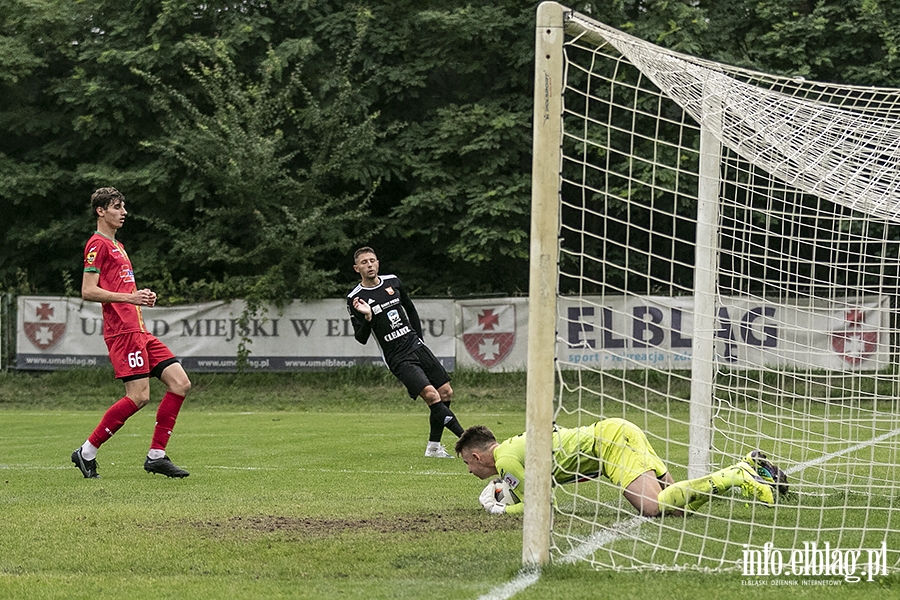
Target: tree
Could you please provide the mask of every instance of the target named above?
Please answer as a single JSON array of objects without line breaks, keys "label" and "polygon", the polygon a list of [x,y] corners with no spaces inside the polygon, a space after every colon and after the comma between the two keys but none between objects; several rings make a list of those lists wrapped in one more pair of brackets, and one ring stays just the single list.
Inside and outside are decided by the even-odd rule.
[{"label": "tree", "polygon": [[[295,22],[273,13],[268,5],[251,2],[174,3],[146,2],[135,5],[98,0],[88,5],[59,2],[40,15],[36,6],[12,1],[9,13],[26,15],[5,23],[13,38],[32,40],[56,61],[38,56],[20,58],[18,71],[35,77],[30,87],[19,78],[7,78],[8,97],[19,96],[0,116],[22,139],[6,136],[0,146],[0,201],[4,207],[29,203],[41,207],[40,218],[11,211],[4,242],[2,280],[8,290],[17,280],[22,291],[75,293],[73,283],[80,275],[78,257],[91,220],[86,209],[91,190],[101,185],[117,185],[126,195],[134,218],[122,235],[133,250],[142,282],[162,287],[170,301],[256,295],[278,300],[293,296],[312,297],[336,291],[334,265],[321,262],[325,250],[338,247],[345,253],[368,195],[378,182],[365,148],[373,148],[376,118],[355,95],[356,83],[348,79],[355,39],[344,40],[343,54],[325,55],[309,38],[319,23],[309,21],[303,38],[289,26],[277,31],[276,24]],[[58,26],[58,36],[47,40],[47,21]]]},{"label": "tree", "polygon": [[[347,249],[351,243],[348,234],[365,215],[364,208],[377,183],[365,172],[370,152],[379,137],[376,114],[367,114],[358,100],[345,62],[334,72],[333,93],[324,98],[303,83],[306,45],[295,46],[297,67],[290,69],[283,53],[269,51],[256,79],[251,80],[239,73],[223,41],[196,41],[197,52],[211,62],[185,68],[202,93],[195,101],[148,73],[138,71],[154,88],[153,100],[165,135],[142,144],[184,170],[179,189],[180,200],[189,206],[182,221],[151,219],[156,230],[169,238],[155,237],[153,272],[162,274],[156,285],[176,298],[180,290],[195,290],[194,299],[220,296],[285,301],[295,298],[316,298],[336,293],[335,269],[321,267],[316,260],[323,252]],[[188,279],[199,267],[205,277]],[[183,259],[177,265],[170,264],[171,254]]]},{"label": "tree", "polygon": [[533,67],[534,3],[528,6],[508,0],[497,2],[398,2],[372,9],[374,23],[363,56],[378,66],[372,68],[375,104],[397,133],[384,140],[398,169],[373,200],[373,215],[387,221],[383,234],[372,241],[384,257],[402,257],[404,279],[428,294],[518,293],[527,290],[528,236],[530,225],[531,114]]},{"label": "tree", "polygon": [[[277,300],[336,293],[355,281],[349,258],[354,246],[373,244],[387,269],[397,268],[417,294],[517,294],[527,289],[534,23],[537,3],[508,0],[282,0],[141,1],[0,0],[0,204],[5,232],[0,249],[0,290],[75,294],[80,275],[79,256],[92,223],[86,204],[93,188],[113,184],[126,194],[133,219],[121,234],[135,258],[141,280],[162,288],[171,301],[243,296]],[[897,45],[900,7],[884,0],[584,0],[572,7],[620,29],[676,50],[756,70],[845,83],[900,86]]]}]

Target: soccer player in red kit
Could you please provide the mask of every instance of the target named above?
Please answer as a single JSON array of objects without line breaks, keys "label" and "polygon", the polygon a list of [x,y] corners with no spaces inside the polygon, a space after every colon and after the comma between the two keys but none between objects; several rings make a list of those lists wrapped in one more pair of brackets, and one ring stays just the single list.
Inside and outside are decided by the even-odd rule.
[{"label": "soccer player in red kit", "polygon": [[149,473],[157,473],[176,478],[187,477],[189,473],[175,465],[166,454],[166,446],[191,383],[183,368],[168,347],[146,330],[141,310],[142,306],[151,307],[155,305],[156,293],[148,289],[137,289],[132,265],[122,244],[115,239],[116,233],[123,225],[127,214],[124,195],[114,188],[106,187],[95,191],[91,198],[91,209],[97,219],[96,231],[85,246],[82,296],[84,300],[102,303],[103,334],[116,377],[124,382],[125,395],[110,407],[82,446],[72,453],[71,460],[86,478],[98,478],[96,456],[99,447],[121,428],[126,420],[147,404],[150,398],[150,376],[156,377],[166,385],[167,390],[158,407],[156,423],[144,469]]}]

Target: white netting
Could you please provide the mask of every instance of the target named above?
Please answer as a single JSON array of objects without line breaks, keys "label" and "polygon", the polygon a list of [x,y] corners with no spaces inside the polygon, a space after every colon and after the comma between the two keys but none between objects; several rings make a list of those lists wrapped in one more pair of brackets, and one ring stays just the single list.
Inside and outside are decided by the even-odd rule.
[{"label": "white netting", "polygon": [[[841,551],[887,549],[886,564],[893,570],[900,561],[900,405],[895,306],[900,292],[900,90],[838,86],[756,73],[670,52],[570,12],[566,24],[561,199],[557,424],[583,425],[604,417],[625,417],[641,426],[677,480],[686,479],[691,449],[691,401],[712,404],[709,469],[727,466],[759,447],[788,473],[793,493],[772,509],[734,497],[716,498],[693,517],[642,520],[609,482],[592,480],[556,487],[552,544],[556,561],[577,554],[604,568],[743,568],[748,554],[769,542],[787,558],[794,549],[830,547]],[[701,240],[697,229],[702,127],[720,142],[715,237]],[[715,251],[715,329],[694,330],[694,310],[703,291],[694,289],[695,251],[700,246]],[[691,398],[692,378],[711,364],[711,398]],[[698,335],[714,339],[713,356],[697,355]]]},{"label": "white netting", "polygon": [[[782,79],[775,91],[759,85],[773,85],[771,77],[669,52],[595,22],[594,29],[698,123],[715,122],[722,142],[746,160],[796,189],[869,214],[897,221],[900,180],[894,176],[900,166],[900,109],[895,91],[827,85],[795,79]],[[572,14],[571,22],[577,22],[580,16]]]}]

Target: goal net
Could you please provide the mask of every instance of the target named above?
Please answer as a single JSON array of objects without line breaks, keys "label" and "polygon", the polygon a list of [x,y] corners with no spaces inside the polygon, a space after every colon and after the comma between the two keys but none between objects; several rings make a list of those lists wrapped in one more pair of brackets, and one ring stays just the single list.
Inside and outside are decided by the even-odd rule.
[{"label": "goal net", "polygon": [[[758,73],[679,54],[630,36],[551,2],[539,8],[535,150],[550,137],[552,150],[535,157],[534,201],[551,189],[556,208],[548,248],[532,247],[532,257],[556,257],[554,314],[531,315],[531,329],[549,319],[555,328],[555,357],[529,356],[529,371],[554,370],[552,421],[571,428],[614,416],[639,424],[677,481],[697,477],[737,462],[758,448],[787,473],[791,492],[770,508],[730,492],[716,497],[688,518],[640,519],[620,490],[601,477],[553,487],[549,555],[553,561],[588,560],[601,569],[732,569],[754,576],[849,576],[848,551],[859,551],[858,577],[870,558],[878,569],[893,571],[900,562],[900,379],[896,314],[900,274],[900,90],[835,85]],[[529,406],[528,434],[549,428]],[[549,158],[552,183],[545,181],[538,163]],[[812,564],[826,552],[830,566],[825,573]],[[554,78],[555,52],[561,54],[559,78]],[[548,400],[529,391],[528,403]]]}]

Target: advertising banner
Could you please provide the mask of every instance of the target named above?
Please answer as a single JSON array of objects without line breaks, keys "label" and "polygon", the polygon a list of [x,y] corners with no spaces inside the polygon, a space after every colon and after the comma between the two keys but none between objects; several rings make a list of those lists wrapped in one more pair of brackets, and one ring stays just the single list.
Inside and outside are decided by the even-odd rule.
[{"label": "advertising banner", "polygon": [[[167,345],[179,358],[188,371],[234,371],[238,369],[237,356],[241,343],[249,353],[246,368],[269,371],[296,371],[323,370],[360,364],[383,364],[379,348],[373,337],[363,346],[355,340],[344,300],[324,300],[313,302],[294,302],[281,309],[269,306],[263,313],[241,321],[245,306],[244,301],[218,302],[184,306],[144,308],[142,312],[147,329]],[[73,298],[20,296],[18,307],[17,368],[41,370],[109,364],[102,329],[101,304]],[[425,342],[449,371],[455,369],[454,303],[446,300],[420,300],[415,302],[423,325]]]},{"label": "advertising banner", "polygon": [[[355,341],[344,299],[309,302],[296,301],[280,309],[273,307],[242,320],[245,304],[241,301],[143,309],[147,329],[170,347],[189,371],[237,371],[239,350],[247,351],[246,368],[270,371],[324,370],[362,364],[384,364],[374,338],[364,346]],[[748,369],[777,366],[845,371],[880,369],[890,364],[891,307],[889,297],[866,297],[851,302],[845,299],[798,305],[747,298],[722,298],[716,311],[715,358],[721,368]],[[693,358],[693,297],[620,297],[559,298],[556,354],[560,368],[625,369],[690,369]],[[426,343],[449,371],[459,367],[495,371],[523,370],[527,367],[528,303],[524,297],[469,300],[416,300]],[[107,351],[102,335],[101,305],[74,298],[22,296],[18,299],[17,369],[45,370],[108,364]]]},{"label": "advertising banner", "polygon": [[[890,364],[890,298],[870,297],[853,300],[821,300],[803,305],[779,303],[750,298],[725,297],[719,300],[715,333],[715,359],[720,367],[742,369],[780,366],[833,370],[877,370]],[[563,369],[585,365],[600,369],[690,369],[693,353],[693,297],[584,297],[560,299],[557,355]]]},{"label": "advertising banner", "polygon": [[527,298],[503,298],[492,300],[471,300],[457,301],[457,329],[460,333],[457,345],[457,364],[463,367],[493,371],[501,371],[524,370],[526,365],[528,324]]}]

